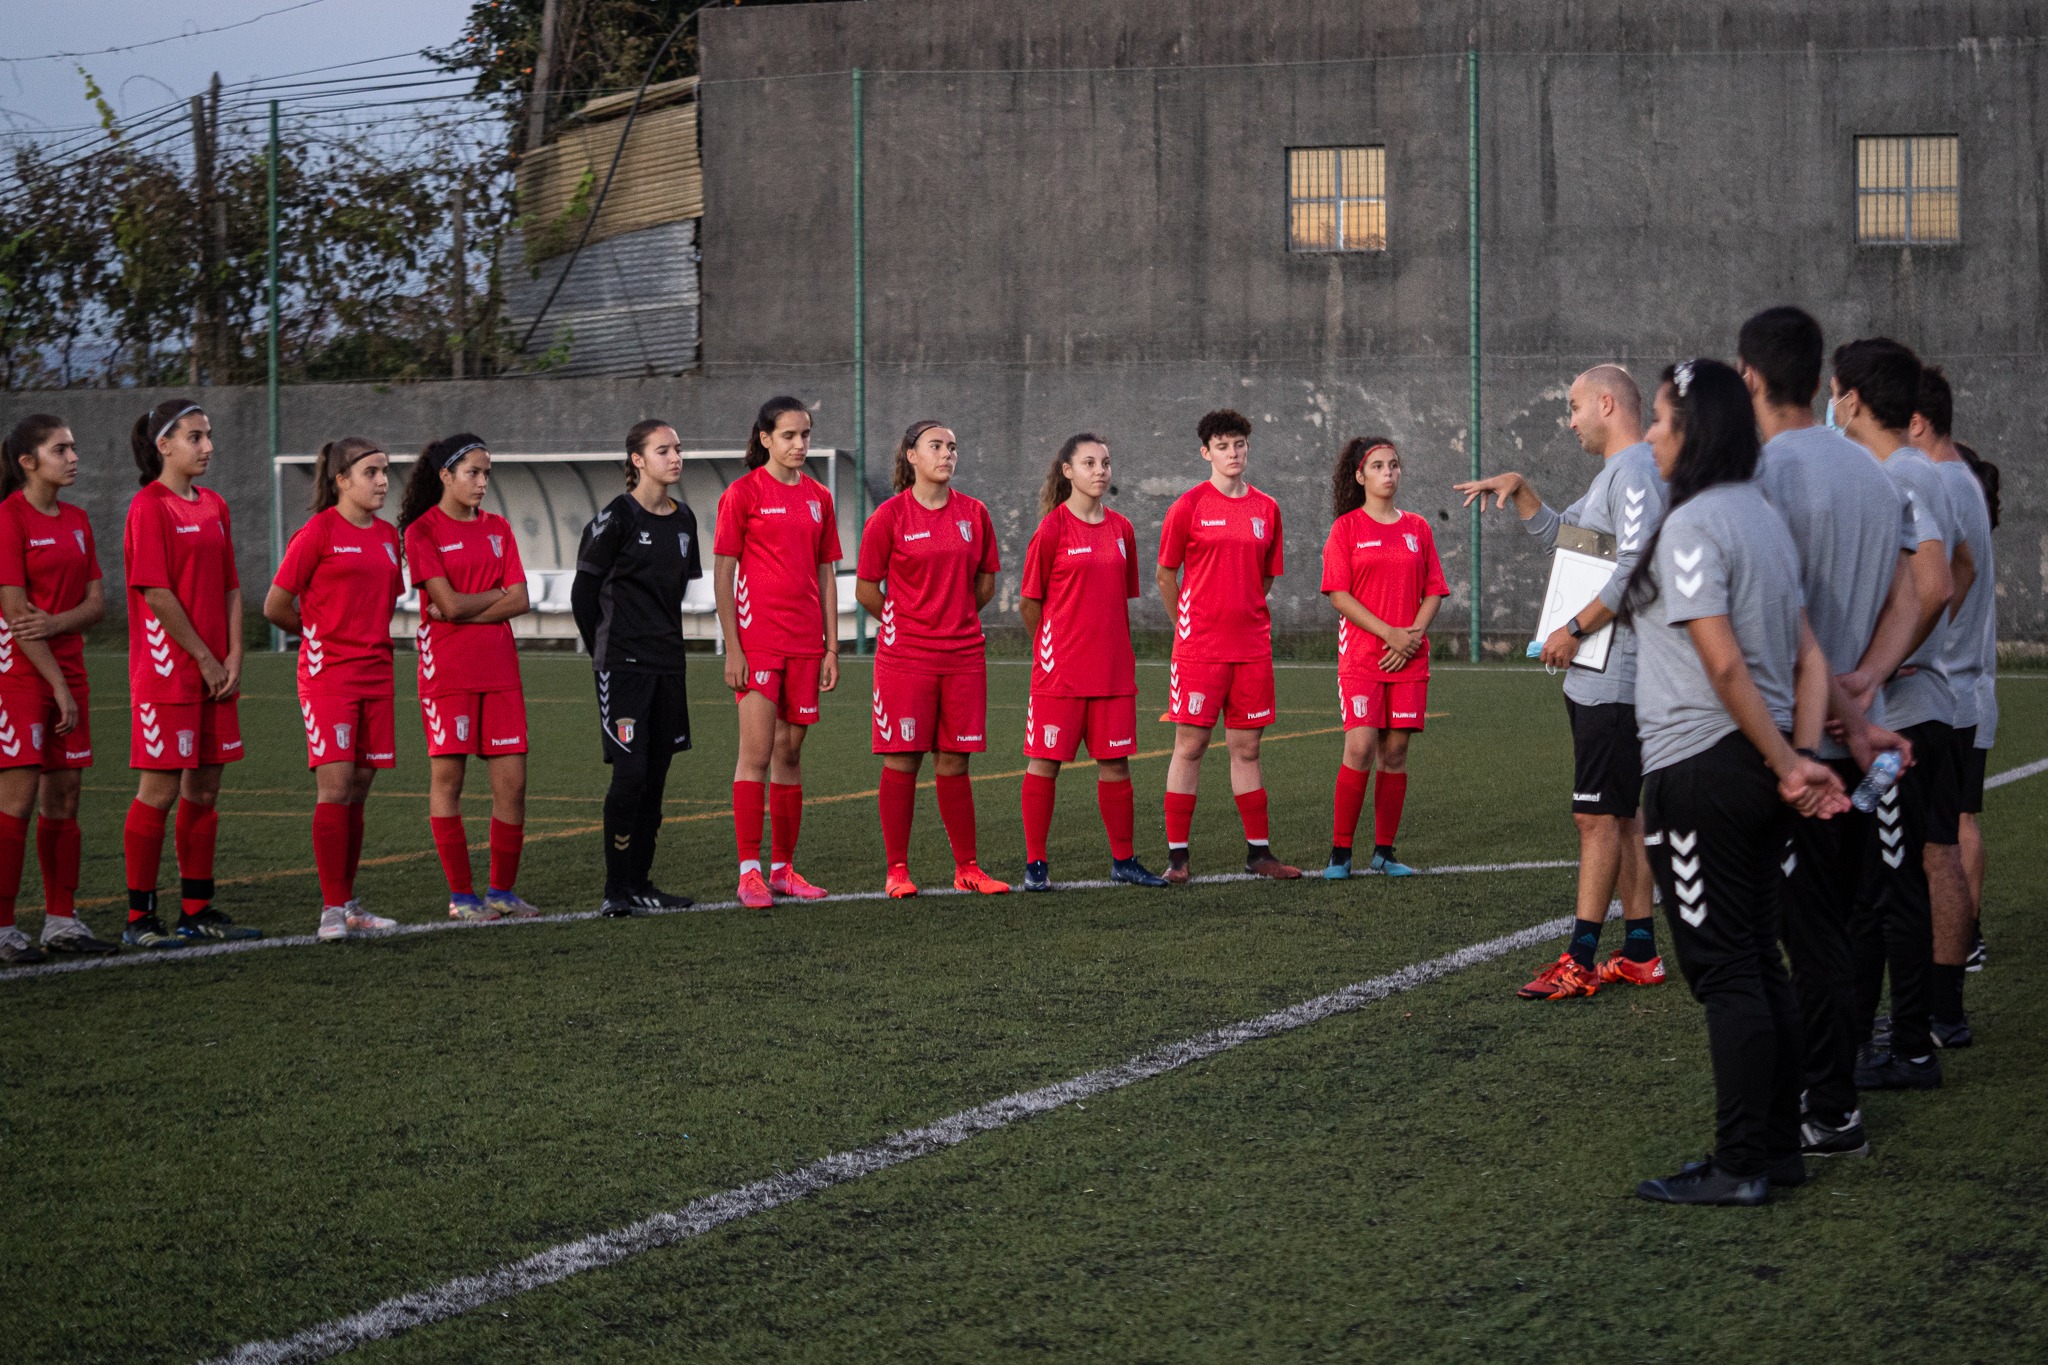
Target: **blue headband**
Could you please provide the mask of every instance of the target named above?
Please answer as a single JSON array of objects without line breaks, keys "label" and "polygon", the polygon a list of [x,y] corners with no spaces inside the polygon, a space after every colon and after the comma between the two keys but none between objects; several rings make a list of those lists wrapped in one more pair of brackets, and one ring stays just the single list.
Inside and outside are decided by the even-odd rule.
[{"label": "blue headband", "polygon": [[441,463],[440,469],[444,472],[450,470],[468,453],[479,450],[485,450],[486,446],[479,442],[472,442],[461,447]]}]

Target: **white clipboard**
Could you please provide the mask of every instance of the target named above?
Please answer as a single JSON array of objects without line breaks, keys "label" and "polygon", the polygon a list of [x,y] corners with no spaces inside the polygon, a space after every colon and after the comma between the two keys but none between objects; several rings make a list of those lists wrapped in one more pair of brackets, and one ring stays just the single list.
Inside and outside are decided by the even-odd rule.
[{"label": "white clipboard", "polygon": [[[1597,597],[1615,573],[1615,561],[1567,549],[1556,550],[1532,651],[1540,650],[1542,642]],[[1612,645],[1613,623],[1583,637],[1571,665],[1604,672]]]}]

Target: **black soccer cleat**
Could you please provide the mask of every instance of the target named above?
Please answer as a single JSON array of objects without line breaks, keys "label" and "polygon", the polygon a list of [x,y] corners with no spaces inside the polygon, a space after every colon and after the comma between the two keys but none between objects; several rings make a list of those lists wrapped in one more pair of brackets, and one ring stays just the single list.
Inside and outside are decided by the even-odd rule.
[{"label": "black soccer cleat", "polygon": [[1163,887],[1168,885],[1165,879],[1151,872],[1134,857],[1127,859],[1113,859],[1110,876],[1111,882],[1144,887]]},{"label": "black soccer cleat", "polygon": [[1973,1043],[1973,1034],[1966,1016],[1954,1022],[1947,1022],[1937,1019],[1930,1019],[1929,1026],[1931,1038],[1936,1047],[1943,1050],[1956,1050],[1970,1047]]},{"label": "black soccer cleat", "polygon": [[1053,888],[1049,873],[1049,865],[1048,861],[1026,861],[1022,889],[1027,892],[1050,892]]},{"label": "black soccer cleat", "polygon": [[1859,1091],[1888,1090],[1905,1090],[1926,1091],[1938,1088],[1942,1085],[1942,1070],[1939,1058],[1931,1054],[1917,1061],[1899,1057],[1888,1052],[1874,1053],[1867,1061],[1860,1060],[1854,1076],[1854,1083]]},{"label": "black soccer cleat", "polygon": [[[1795,1153],[1767,1164],[1765,1172],[1772,1188],[1795,1188],[1807,1182],[1808,1177],[1802,1153]],[[1712,1162],[1710,1158],[1685,1163],[1681,1168],[1680,1175],[1695,1173],[1704,1169]]]},{"label": "black soccer cleat", "polygon": [[640,912],[641,908],[635,894],[607,890],[599,907],[600,916],[608,918],[629,918]]},{"label": "black soccer cleat", "polygon": [[650,882],[644,884],[629,896],[635,906],[642,910],[658,912],[671,912],[689,909],[695,904],[693,899],[685,895],[664,892]]},{"label": "black soccer cleat", "polygon": [[1637,1196],[1648,1201],[1687,1205],[1758,1206],[1766,1202],[1771,1181],[1766,1174],[1738,1176],[1721,1169],[1711,1157],[1702,1161],[1688,1163],[1675,1175],[1642,1181],[1637,1187]]},{"label": "black soccer cleat", "polygon": [[161,949],[186,946],[187,940],[166,930],[155,913],[150,913],[129,921],[123,932],[121,940],[124,945],[149,949]]},{"label": "black soccer cleat", "polygon": [[1809,1158],[1849,1157],[1864,1157],[1870,1155],[1870,1145],[1861,1118],[1860,1110],[1854,1110],[1841,1125],[1830,1125],[1809,1117],[1802,1122],[1800,1131],[1802,1155]]},{"label": "black soccer cleat", "polygon": [[209,906],[195,913],[180,915],[175,926],[177,936],[188,941],[210,940],[225,941],[253,940],[262,938],[262,932],[256,928],[237,925],[228,915]]},{"label": "black soccer cleat", "polygon": [[1965,971],[1971,973],[1983,972],[1988,962],[1988,948],[1983,937],[1980,924],[1974,935],[1972,946],[1966,958]]}]

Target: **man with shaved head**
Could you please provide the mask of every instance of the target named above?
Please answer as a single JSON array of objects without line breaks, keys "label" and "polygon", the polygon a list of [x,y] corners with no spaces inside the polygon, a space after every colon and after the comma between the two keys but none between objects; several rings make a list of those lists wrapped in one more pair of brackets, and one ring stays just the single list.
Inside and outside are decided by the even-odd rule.
[{"label": "man with shaved head", "polygon": [[[1648,444],[1643,441],[1643,399],[1633,378],[1619,365],[1603,363],[1576,377],[1568,392],[1569,426],[1586,452],[1604,461],[1586,493],[1560,514],[1548,506],[1521,474],[1511,472],[1457,485],[1467,504],[1493,494],[1498,509],[1513,504],[1529,532],[1553,550],[1562,527],[1581,528],[1570,540],[1616,562],[1614,571],[1600,592],[1542,644],[1545,665],[1567,670],[1564,692],[1573,733],[1575,761],[1572,810],[1581,840],[1575,925],[1568,949],[1518,992],[1525,999],[1554,1000],[1593,995],[1602,984],[1658,985],[1666,978],[1656,946],[1651,876],[1637,816],[1642,779],[1634,700],[1636,642],[1633,630],[1615,619],[1630,575],[1665,512],[1666,488]],[[1623,948],[1595,964],[1610,899],[1619,893],[1627,927]],[[1573,663],[1583,637],[1612,624],[1614,632],[1604,670]]]}]

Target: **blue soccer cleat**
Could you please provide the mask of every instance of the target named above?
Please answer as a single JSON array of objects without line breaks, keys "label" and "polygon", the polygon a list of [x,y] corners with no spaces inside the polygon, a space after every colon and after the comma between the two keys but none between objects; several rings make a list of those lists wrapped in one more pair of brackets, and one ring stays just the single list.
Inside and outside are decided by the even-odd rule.
[{"label": "blue soccer cleat", "polygon": [[1162,887],[1169,885],[1164,878],[1151,872],[1134,857],[1129,859],[1113,859],[1110,877],[1111,882],[1146,887]]},{"label": "blue soccer cleat", "polygon": [[1022,884],[1022,889],[1027,892],[1049,892],[1053,889],[1049,874],[1049,864],[1045,861],[1028,861],[1025,865],[1025,874]]},{"label": "blue soccer cleat", "polygon": [[1371,861],[1371,871],[1392,877],[1407,877],[1416,875],[1415,869],[1398,861],[1390,850],[1384,853],[1376,851]]}]

